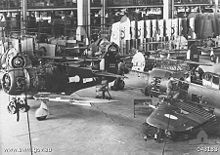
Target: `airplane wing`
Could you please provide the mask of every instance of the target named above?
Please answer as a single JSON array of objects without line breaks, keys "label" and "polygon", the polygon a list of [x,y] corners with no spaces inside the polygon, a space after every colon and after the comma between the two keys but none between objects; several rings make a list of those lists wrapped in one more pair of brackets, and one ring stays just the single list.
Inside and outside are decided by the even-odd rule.
[{"label": "airplane wing", "polygon": [[39,58],[44,59],[54,60],[58,60],[69,61],[67,60],[72,61],[76,61],[79,59],[77,57],[73,58],[75,57],[68,57],[64,56],[66,57],[58,56],[42,56]]},{"label": "airplane wing", "polygon": [[136,70],[131,70],[131,72],[143,74],[149,75],[149,72]]},{"label": "airplane wing", "polygon": [[96,57],[88,58],[71,57],[69,57],[71,56],[42,56],[39,58],[44,59],[59,61],[68,63],[72,62],[72,63],[76,62],[74,63],[85,62],[95,62],[100,61],[100,59]]},{"label": "airplane wing", "polygon": [[92,103],[106,103],[113,102],[116,100],[99,99],[87,97],[74,96],[68,95],[54,94],[47,93],[43,94],[37,94],[32,97],[36,100],[45,100],[51,102],[62,102],[69,103],[75,105],[87,106],[91,106]]},{"label": "airplane wing", "polygon": [[198,65],[199,67],[199,65],[208,66],[212,66],[212,64],[206,63],[197,62],[189,60],[187,60],[183,62],[185,62],[185,63],[194,65]]},{"label": "airplane wing", "polygon": [[213,65],[209,63],[195,62],[197,61],[187,60],[182,60],[170,59],[166,59],[162,58],[164,59],[158,58],[155,60],[159,61],[163,61],[161,62],[165,61],[174,62],[180,64],[184,63],[189,64],[196,65],[200,66],[198,65],[211,66]]},{"label": "airplane wing", "polygon": [[104,71],[94,71],[94,74],[98,76],[110,77],[119,78],[126,78],[128,77],[120,75],[112,73],[111,73]]},{"label": "airplane wing", "polygon": [[175,103],[170,104],[162,102],[155,111],[148,117],[146,121],[149,125],[166,130],[167,129],[171,131],[180,132],[187,131],[202,124],[206,122],[212,118],[216,116],[214,115],[202,108],[197,105],[190,103],[178,101],[176,102],[175,100]]}]

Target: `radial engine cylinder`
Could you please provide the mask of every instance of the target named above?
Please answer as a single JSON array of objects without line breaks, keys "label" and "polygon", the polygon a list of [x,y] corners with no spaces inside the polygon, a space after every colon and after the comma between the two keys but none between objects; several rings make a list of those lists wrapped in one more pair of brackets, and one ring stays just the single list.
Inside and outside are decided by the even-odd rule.
[{"label": "radial engine cylinder", "polygon": [[63,91],[67,88],[68,82],[68,77],[66,71],[65,73],[65,68],[64,68],[49,64],[45,64],[47,65],[43,65],[36,67],[25,68],[21,68],[13,69],[8,71],[3,75],[2,82],[2,87],[4,91],[10,95],[21,95],[22,93],[31,94],[38,92],[53,92],[58,93]]}]

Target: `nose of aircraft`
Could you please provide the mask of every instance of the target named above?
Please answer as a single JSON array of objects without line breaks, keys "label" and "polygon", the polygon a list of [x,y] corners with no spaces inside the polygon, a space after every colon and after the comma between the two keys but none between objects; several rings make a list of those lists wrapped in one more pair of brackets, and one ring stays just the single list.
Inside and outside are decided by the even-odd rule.
[{"label": "nose of aircraft", "polygon": [[2,88],[7,94],[12,95],[19,95],[23,93],[28,87],[28,80],[29,75],[27,71],[28,70],[22,69],[15,69],[17,70],[12,70],[8,72],[5,73],[2,78]]},{"label": "nose of aircraft", "polygon": [[13,57],[9,60],[10,65],[9,63],[9,65],[14,68],[18,68],[25,67],[25,58],[22,56],[17,55]]}]

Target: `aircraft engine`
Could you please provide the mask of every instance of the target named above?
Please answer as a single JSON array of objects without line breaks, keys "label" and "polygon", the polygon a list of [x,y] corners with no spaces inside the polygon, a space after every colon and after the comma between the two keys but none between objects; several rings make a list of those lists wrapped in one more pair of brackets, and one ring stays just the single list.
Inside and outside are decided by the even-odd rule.
[{"label": "aircraft engine", "polygon": [[11,57],[8,61],[9,66],[12,68],[18,68],[25,67],[26,64],[25,59],[23,56],[16,55],[18,56]]},{"label": "aircraft engine", "polygon": [[4,69],[5,68],[12,69],[16,68],[20,68],[28,66],[30,66],[32,63],[29,55],[22,53],[17,52],[17,50],[13,48],[11,49],[10,49],[5,53],[3,54],[1,59],[1,63]]},{"label": "aircraft engine", "polygon": [[157,77],[154,77],[152,82],[151,80],[150,86],[152,92],[153,91],[154,92],[155,91],[159,93],[160,92],[161,78]]},{"label": "aircraft engine", "polygon": [[16,69],[5,73],[2,78],[2,87],[5,92],[11,95],[18,95],[22,93],[29,88],[30,82],[30,77],[27,70],[25,69]]},{"label": "aircraft engine", "polygon": [[40,91],[41,92],[60,92],[65,91],[66,87],[68,83],[68,78],[66,72],[65,74],[65,69],[53,65],[47,64],[46,65],[42,65],[37,67],[13,69],[7,72],[3,75],[2,82],[2,87],[5,92],[10,95],[21,95],[21,94],[26,92],[29,94],[35,93]]}]

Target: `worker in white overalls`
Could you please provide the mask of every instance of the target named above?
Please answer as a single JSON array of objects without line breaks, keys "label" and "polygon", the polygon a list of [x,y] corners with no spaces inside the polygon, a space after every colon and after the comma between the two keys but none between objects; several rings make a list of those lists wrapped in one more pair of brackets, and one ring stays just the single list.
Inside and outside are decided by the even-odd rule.
[{"label": "worker in white overalls", "polygon": [[173,85],[174,79],[175,78],[171,77],[168,79],[167,86],[167,91],[166,89],[167,98],[172,98],[173,96],[173,92],[172,94],[173,89]]},{"label": "worker in white overalls", "polygon": [[[144,53],[142,53],[138,50],[136,50],[136,54],[133,56],[132,63],[133,64],[132,69],[134,71],[143,72],[145,67],[146,61],[145,63],[145,58],[143,54]],[[140,76],[140,73],[138,73],[138,76]]]}]

